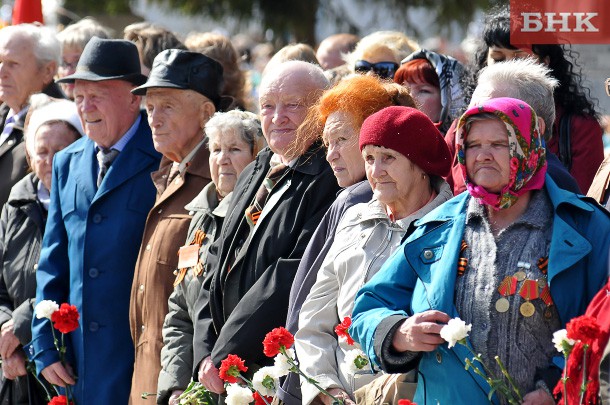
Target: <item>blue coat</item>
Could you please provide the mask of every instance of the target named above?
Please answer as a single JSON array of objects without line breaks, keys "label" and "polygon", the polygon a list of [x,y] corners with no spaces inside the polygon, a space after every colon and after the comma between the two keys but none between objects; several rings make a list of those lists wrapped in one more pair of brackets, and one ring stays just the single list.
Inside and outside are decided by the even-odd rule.
[{"label": "blue coat", "polygon": [[[158,168],[161,156],[153,149],[151,132],[143,115],[137,132],[114,161],[98,190],[96,184],[98,167],[94,142],[87,138],[79,140],[56,155],[54,161],[50,207],[37,275],[37,288],[36,301],[53,300],[59,304],[67,302],[76,306],[80,314],[80,325],[77,330],[67,335],[69,361],[77,374],[77,385],[72,389],[78,404],[126,404],[130,389],[134,357],[134,349],[130,333],[129,318],[129,302],[135,264],[147,215],[154,202],[156,190],[149,174]],[[33,318],[33,339],[28,349],[30,357],[35,361],[38,372],[60,359],[52,341],[51,326],[48,321]]]},{"label": "blue coat", "polygon": [[[391,316],[397,320],[431,309],[446,312],[451,318],[459,316],[454,304],[454,293],[457,274],[457,262],[464,231],[467,206],[470,194],[462,193],[418,221],[416,228],[396,254],[388,260],[380,271],[358,293],[353,314],[352,335],[376,364],[382,364],[379,354],[380,339],[387,337],[375,332],[382,320]],[[608,255],[610,244],[610,219],[604,211],[585,197],[560,189],[547,175],[545,185],[554,208],[553,230],[549,256],[548,275],[552,297],[556,305],[563,325],[572,318],[583,314],[588,304],[607,279]],[[489,389],[487,383],[473,372],[464,370],[464,358],[471,357],[465,346],[457,345],[450,350],[445,343],[432,352],[424,353],[419,362],[419,383],[414,401],[419,404],[489,404],[487,397]]]}]

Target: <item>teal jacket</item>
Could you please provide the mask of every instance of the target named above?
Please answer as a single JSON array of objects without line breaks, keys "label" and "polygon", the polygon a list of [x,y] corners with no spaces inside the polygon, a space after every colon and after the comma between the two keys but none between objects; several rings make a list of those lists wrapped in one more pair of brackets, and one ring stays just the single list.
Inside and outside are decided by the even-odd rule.
[{"label": "teal jacket", "polygon": [[[379,356],[380,339],[385,339],[389,330],[377,329],[384,319],[392,316],[397,322],[413,314],[433,309],[447,313],[451,317],[459,317],[454,302],[454,295],[458,256],[463,238],[467,206],[470,196],[465,192],[442,205],[418,221],[403,245],[385,264],[382,268],[357,294],[350,332],[373,361],[380,366],[385,363]],[[607,280],[608,256],[610,244],[610,216],[589,198],[560,189],[547,174],[545,186],[554,208],[553,230],[549,256],[548,275],[552,298],[556,305],[563,325],[571,319],[584,313],[588,303]],[[471,370],[464,369],[464,358],[471,357],[465,346],[457,345],[450,349],[445,343],[432,352],[423,353],[419,361],[419,381],[415,399],[416,404],[487,404],[489,388],[486,382]],[[388,370],[393,372],[404,371],[414,364],[405,357],[403,370]]]}]

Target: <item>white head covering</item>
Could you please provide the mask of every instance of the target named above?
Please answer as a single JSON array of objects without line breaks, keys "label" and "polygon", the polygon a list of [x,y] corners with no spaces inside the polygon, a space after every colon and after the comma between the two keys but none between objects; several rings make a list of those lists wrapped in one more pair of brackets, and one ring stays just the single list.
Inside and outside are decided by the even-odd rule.
[{"label": "white head covering", "polygon": [[57,100],[44,105],[32,111],[25,133],[26,148],[31,157],[33,156],[34,148],[34,137],[39,128],[44,124],[51,121],[63,121],[69,124],[77,130],[81,136],[85,135],[77,110],[75,103],[67,100]]}]

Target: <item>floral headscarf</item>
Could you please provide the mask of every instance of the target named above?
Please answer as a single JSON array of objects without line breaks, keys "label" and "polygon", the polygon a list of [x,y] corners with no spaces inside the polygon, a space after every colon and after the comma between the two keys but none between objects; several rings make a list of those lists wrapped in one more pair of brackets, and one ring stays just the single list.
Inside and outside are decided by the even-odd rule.
[{"label": "floral headscarf", "polygon": [[[523,101],[512,98],[494,98],[470,108],[463,114],[458,123],[456,135],[457,156],[465,181],[468,192],[481,203],[489,206],[496,210],[508,208],[514,204],[522,194],[530,190],[534,190],[543,188],[547,165],[545,145],[538,124],[537,116],[533,109]],[[509,183],[497,194],[489,192],[483,187],[472,183],[467,174],[464,145],[468,135],[465,126],[467,119],[472,116],[486,112],[494,114],[505,124],[509,142],[510,164],[510,172]]]}]

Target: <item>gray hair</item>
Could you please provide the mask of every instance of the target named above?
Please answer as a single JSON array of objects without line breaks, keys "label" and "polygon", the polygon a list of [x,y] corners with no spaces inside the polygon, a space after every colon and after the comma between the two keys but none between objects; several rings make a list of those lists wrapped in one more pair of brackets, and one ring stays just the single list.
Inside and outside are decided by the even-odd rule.
[{"label": "gray hair", "polygon": [[551,76],[551,69],[531,58],[515,59],[490,65],[482,69],[478,76],[477,88],[493,89],[493,97],[510,97],[522,100],[529,104],[539,117],[543,119],[545,123],[544,137],[548,140],[552,134],[552,129],[555,119],[555,105],[553,95],[554,90],[558,87],[559,82]]},{"label": "gray hair", "polygon": [[112,33],[109,28],[104,26],[92,17],[86,17],[73,24],[70,25],[56,35],[61,43],[63,49],[68,48],[78,48],[83,50],[87,43],[95,36],[96,36],[102,39],[109,39],[112,37]]},{"label": "gray hair", "polygon": [[263,136],[260,120],[257,115],[250,112],[237,110],[232,110],[227,112],[216,112],[205,125],[205,132],[208,138],[208,144],[212,143],[215,139],[223,134],[231,131],[235,131],[240,135],[241,139],[249,145],[252,153],[257,152],[265,146],[265,140]]},{"label": "gray hair", "polygon": [[282,62],[273,66],[268,70],[265,69],[259,88],[262,89],[269,82],[277,79],[281,76],[291,74],[297,71],[301,71],[307,75],[307,82],[300,83],[303,88],[310,88],[312,87],[321,91],[325,90],[330,86],[330,82],[324,74],[324,72],[320,66],[309,62],[294,60]]},{"label": "gray hair", "polygon": [[36,24],[21,24],[13,26],[8,26],[0,30],[0,43],[4,44],[14,36],[21,36],[29,39],[33,46],[33,52],[36,58],[38,65],[41,66],[49,62],[54,61],[59,65],[61,53],[61,48],[60,43],[54,31],[46,27],[42,27],[37,25]]}]

